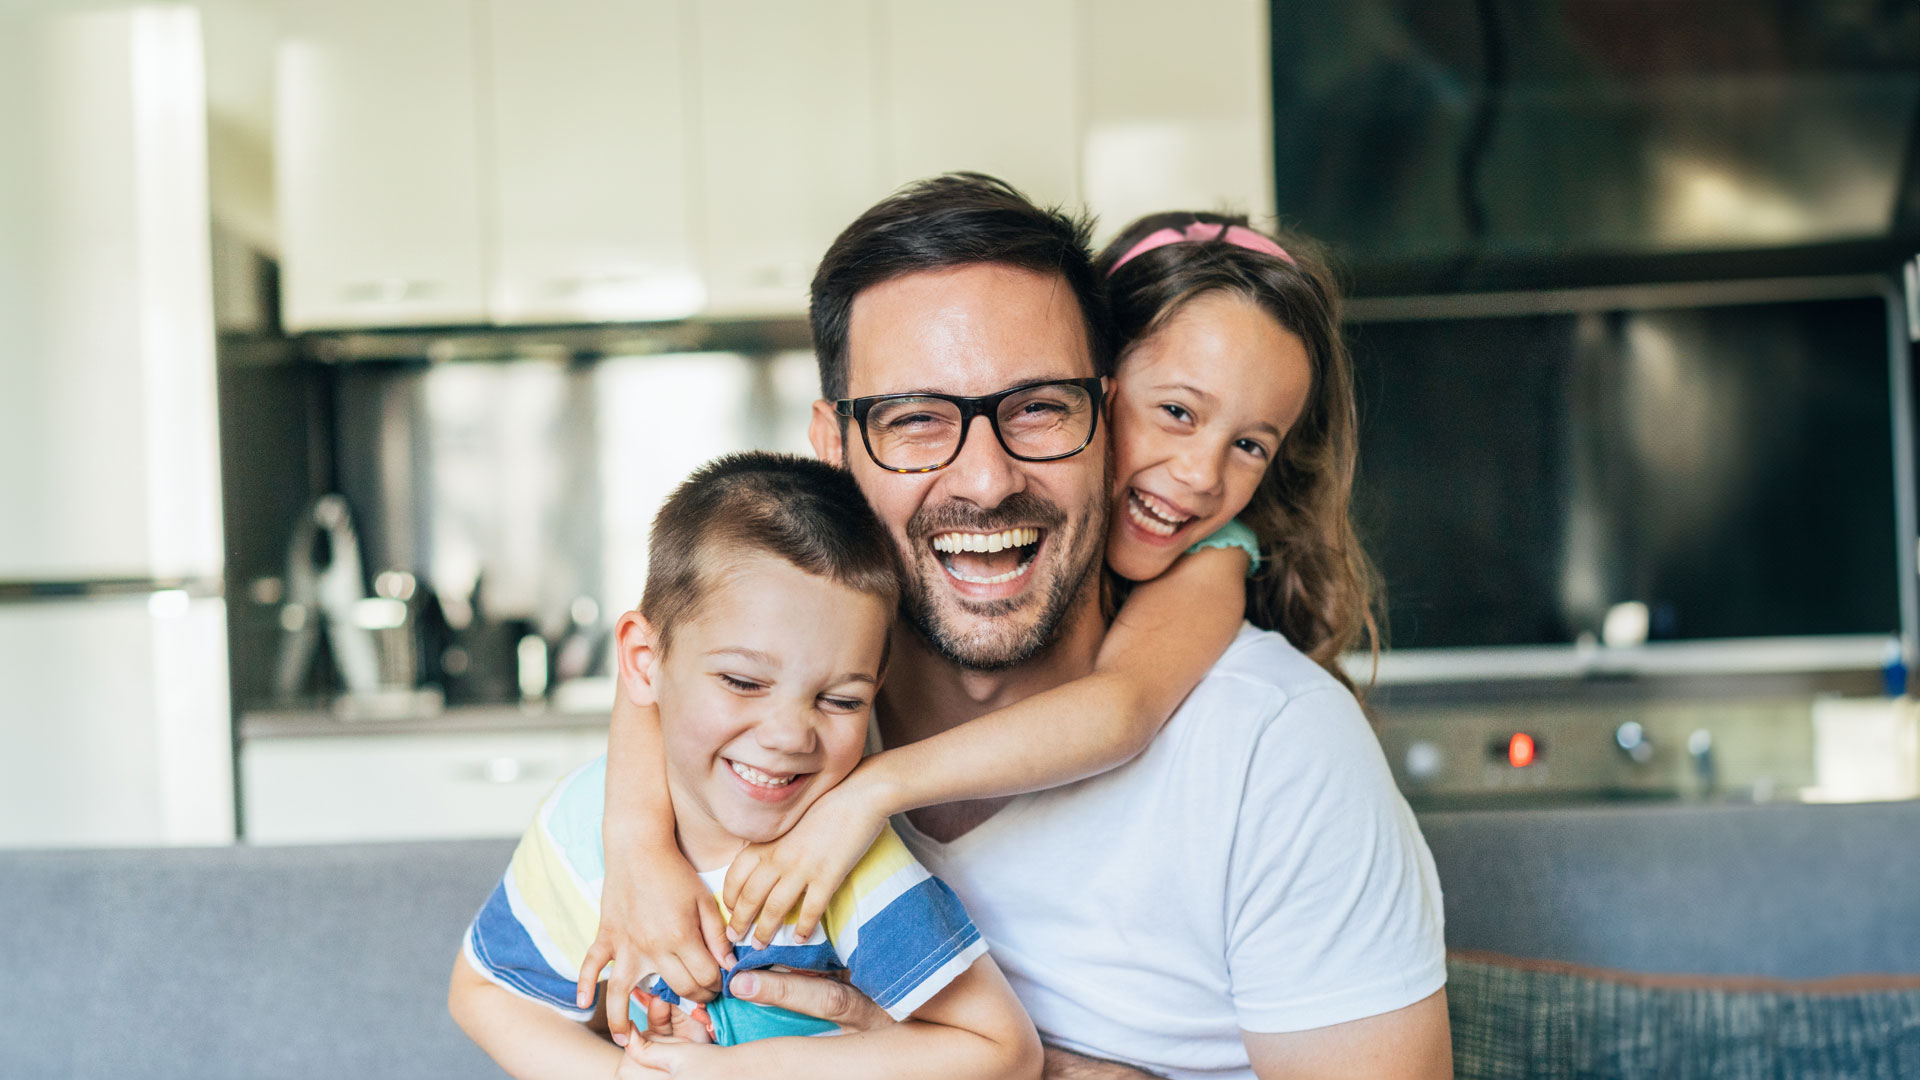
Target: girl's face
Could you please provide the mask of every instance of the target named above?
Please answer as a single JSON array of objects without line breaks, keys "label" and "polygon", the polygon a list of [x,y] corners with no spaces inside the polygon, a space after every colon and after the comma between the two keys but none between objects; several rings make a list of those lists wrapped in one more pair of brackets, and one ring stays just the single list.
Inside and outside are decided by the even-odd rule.
[{"label": "girl's face", "polygon": [[1157,577],[1192,544],[1212,533],[1245,508],[1285,435],[1303,411],[1311,383],[1311,365],[1303,342],[1254,303],[1236,294],[1214,291],[1189,300],[1157,331],[1135,343],[1121,359],[1112,400],[1112,445],[1115,457],[1115,489],[1106,559],[1118,575],[1137,582]]}]

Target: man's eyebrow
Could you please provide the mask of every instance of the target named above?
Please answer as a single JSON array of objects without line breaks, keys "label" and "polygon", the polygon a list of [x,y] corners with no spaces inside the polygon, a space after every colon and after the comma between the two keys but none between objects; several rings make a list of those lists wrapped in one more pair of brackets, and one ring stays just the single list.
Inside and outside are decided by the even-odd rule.
[{"label": "man's eyebrow", "polygon": [[711,650],[706,654],[710,657],[729,655],[737,656],[770,667],[777,668],[782,666],[778,659],[770,654],[741,646],[728,646]]},{"label": "man's eyebrow", "polygon": [[1028,378],[1024,378],[987,394],[977,395],[960,394],[945,388],[928,386],[864,395],[856,395],[856,397],[875,397],[901,395],[944,395],[965,397],[970,396],[986,396],[1016,387],[1042,383],[1079,381],[1085,376],[1050,374],[1041,374]]}]

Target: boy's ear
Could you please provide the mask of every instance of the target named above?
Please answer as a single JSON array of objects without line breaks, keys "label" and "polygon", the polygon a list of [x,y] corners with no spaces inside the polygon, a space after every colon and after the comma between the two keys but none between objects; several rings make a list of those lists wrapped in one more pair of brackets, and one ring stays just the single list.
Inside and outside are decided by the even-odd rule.
[{"label": "boy's ear", "polygon": [[845,467],[845,447],[842,435],[841,419],[830,402],[822,399],[813,402],[809,428],[809,438],[817,458],[837,468]]},{"label": "boy's ear", "polygon": [[644,617],[635,609],[621,615],[615,627],[615,646],[620,692],[623,698],[637,706],[652,706],[657,704],[657,682],[662,655],[658,635]]}]

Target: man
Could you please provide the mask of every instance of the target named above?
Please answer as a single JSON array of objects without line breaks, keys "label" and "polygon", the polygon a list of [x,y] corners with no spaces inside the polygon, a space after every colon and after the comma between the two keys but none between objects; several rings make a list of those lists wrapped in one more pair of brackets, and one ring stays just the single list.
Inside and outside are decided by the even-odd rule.
[{"label": "man", "polygon": [[[1450,1076],[1438,891],[1429,858],[1359,710],[1344,696],[1327,715],[1326,676],[1275,635],[1246,632],[1144,755],[1106,775],[1036,795],[925,808],[901,831],[916,854],[960,893],[1049,1044],[1048,1077],[1196,1076]],[[1089,672],[1104,632],[1098,590],[1108,501],[1104,437],[1072,456],[1032,462],[1010,454],[990,411],[972,417],[945,467],[900,472],[875,459],[861,400],[912,391],[978,397],[1037,382],[1107,376],[1112,366],[1083,224],[1037,209],[1005,184],[960,174],[927,181],[884,200],[841,234],[815,277],[812,321],[826,401],[816,402],[810,437],[819,456],[848,468],[900,549],[907,578],[890,674],[876,714],[883,742],[913,742]],[[841,985],[765,975],[747,995],[861,1028],[886,1018]],[[1035,529],[1038,544],[1002,555],[1018,573],[954,572],[932,542],[937,535]]]}]

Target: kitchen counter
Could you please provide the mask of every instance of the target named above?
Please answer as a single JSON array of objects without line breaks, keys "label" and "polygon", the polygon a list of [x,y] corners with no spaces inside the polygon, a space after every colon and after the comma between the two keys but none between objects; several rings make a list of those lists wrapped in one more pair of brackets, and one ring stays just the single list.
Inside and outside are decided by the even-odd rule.
[{"label": "kitchen counter", "polygon": [[251,711],[239,718],[239,739],[244,741],[325,736],[352,736],[447,734],[544,731],[569,732],[605,731],[609,718],[606,710],[573,712],[547,707],[528,708],[516,705],[473,705],[448,707],[441,711],[391,719],[344,719],[324,708]]}]

